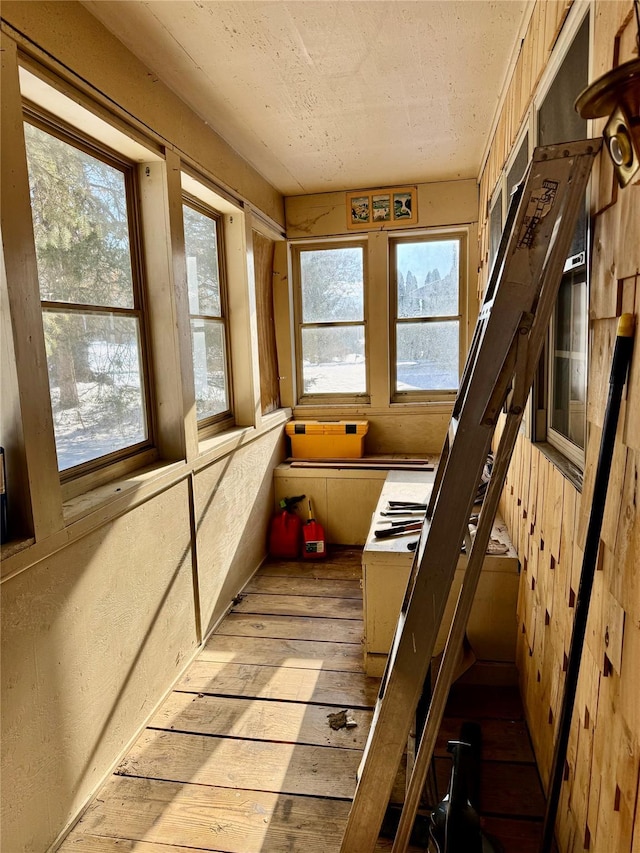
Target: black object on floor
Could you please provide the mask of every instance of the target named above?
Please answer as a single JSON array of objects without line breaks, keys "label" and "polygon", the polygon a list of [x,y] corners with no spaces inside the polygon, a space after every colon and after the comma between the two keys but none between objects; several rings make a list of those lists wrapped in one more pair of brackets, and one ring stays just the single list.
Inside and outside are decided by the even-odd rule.
[{"label": "black object on floor", "polygon": [[431,815],[430,838],[431,848],[439,853],[499,853],[499,849],[494,842],[482,833],[480,826],[480,818],[475,806],[479,798],[481,747],[481,729],[476,723],[466,722],[462,725],[459,740],[448,742],[447,749],[452,754],[453,764],[448,792]]}]

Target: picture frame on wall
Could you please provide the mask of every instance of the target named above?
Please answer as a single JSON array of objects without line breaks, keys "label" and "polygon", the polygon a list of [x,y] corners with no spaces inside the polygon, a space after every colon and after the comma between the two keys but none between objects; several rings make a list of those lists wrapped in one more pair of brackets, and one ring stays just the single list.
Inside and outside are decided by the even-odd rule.
[{"label": "picture frame on wall", "polygon": [[369,195],[356,194],[352,194],[349,203],[348,211],[350,216],[350,221],[351,227],[360,227],[368,225],[371,221],[370,216],[370,199]]},{"label": "picture frame on wall", "polygon": [[397,187],[355,191],[346,193],[346,209],[347,229],[352,230],[369,230],[390,228],[417,224],[417,187]]}]

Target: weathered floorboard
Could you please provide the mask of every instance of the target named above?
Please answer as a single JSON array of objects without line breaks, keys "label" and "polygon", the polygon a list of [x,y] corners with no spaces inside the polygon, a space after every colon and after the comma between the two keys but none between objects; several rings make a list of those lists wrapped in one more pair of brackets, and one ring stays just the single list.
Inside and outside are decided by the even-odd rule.
[{"label": "weathered floorboard", "polygon": [[363,658],[361,644],[355,644],[276,639],[263,637],[233,637],[214,634],[206,644],[199,657],[200,660],[236,663],[251,663],[261,665],[358,672],[363,672]]},{"label": "weathered floorboard", "polygon": [[[107,836],[78,834],[74,834],[59,850],[64,852],[73,851],[73,853],[193,853],[193,848],[173,845]],[[226,853],[219,849],[207,848],[207,853]]]},{"label": "weathered floorboard", "polygon": [[290,794],[300,794],[351,799],[355,789],[357,769],[361,756],[358,751],[329,747],[260,741],[152,730],[147,729],[137,741],[116,770],[116,774],[211,786]]},{"label": "weathered floorboard", "polygon": [[297,595],[274,595],[249,593],[243,596],[233,608],[231,613],[244,613],[301,616],[314,616],[327,617],[335,619],[362,619],[362,600],[352,598],[348,599]]},{"label": "weathered floorboard", "polygon": [[345,619],[319,618],[308,616],[288,616],[230,613],[216,630],[216,637],[221,635],[326,641],[361,644],[363,633],[363,625],[362,614],[356,619],[349,620]]},{"label": "weathered floorboard", "polygon": [[244,588],[243,593],[252,593],[278,595],[315,596],[334,598],[352,598],[362,601],[362,589],[358,580],[351,580],[303,577],[285,577],[264,575],[259,572]]},{"label": "weathered floorboard", "polygon": [[[483,720],[481,724],[481,752],[483,761],[510,761],[522,763],[535,761],[525,722],[521,720]],[[445,717],[441,725],[434,754],[443,757],[448,756],[446,745],[449,740],[459,740],[460,730],[465,718]]]},{"label": "weathered floorboard", "polygon": [[175,686],[177,690],[233,696],[240,696],[322,704],[335,704],[344,707],[372,708],[375,703],[379,684],[379,679],[370,678],[358,673],[345,673],[249,665],[231,664],[196,660]]},{"label": "weathered floorboard", "polygon": [[328,717],[337,711],[336,706],[310,705],[300,703],[227,697],[205,696],[189,693],[174,692],[168,698],[149,723],[149,727],[238,738],[329,746],[360,750],[364,749],[372,712],[364,710],[350,710],[350,715],[358,725],[351,728],[331,729]]},{"label": "weathered floorboard", "polygon": [[73,853],[76,849],[74,839],[81,833],[142,840],[150,843],[180,846],[229,853],[314,853],[333,853],[339,849],[349,807],[349,801],[176,783],[120,776],[113,776],[86,812],[79,826],[61,847],[62,853]]},{"label": "weathered floorboard", "polygon": [[261,575],[293,577],[304,577],[351,580],[360,580],[362,573],[361,565],[362,555],[361,549],[355,549],[344,552],[333,552],[328,560],[318,561],[277,561],[269,560],[260,567],[258,574]]}]

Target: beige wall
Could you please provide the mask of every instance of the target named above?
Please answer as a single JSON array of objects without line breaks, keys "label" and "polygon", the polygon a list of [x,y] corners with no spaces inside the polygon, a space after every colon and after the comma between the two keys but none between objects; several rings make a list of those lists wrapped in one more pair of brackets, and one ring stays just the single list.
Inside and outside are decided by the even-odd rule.
[{"label": "beige wall", "polygon": [[[390,404],[388,299],[389,289],[389,237],[393,235],[393,228],[368,231],[348,231],[346,224],[346,194],[338,192],[285,198],[287,237],[293,241],[350,236],[356,239],[367,238],[367,273],[369,281],[369,363],[370,403],[362,406],[339,406],[297,405],[294,381],[295,369],[292,354],[291,328],[293,312],[291,292],[289,259],[284,246],[277,247],[274,272],[274,295],[276,302],[276,327],[281,379],[281,398],[284,404],[292,407],[296,418],[366,419],[370,422],[364,450],[369,454],[399,453],[420,455],[440,453],[451,414],[452,402],[436,402],[416,404]],[[466,281],[471,283],[464,295],[463,316],[463,349],[465,354],[477,316],[478,302],[475,284],[475,272],[477,268],[477,186],[475,181],[454,181],[417,184],[418,222],[413,228],[401,228],[403,234],[431,229],[458,229],[466,235],[467,255],[462,261]]]},{"label": "beige wall", "polygon": [[[548,783],[570,639],[605,406],[616,320],[622,310],[640,316],[640,188],[637,181],[623,190],[616,187],[607,153],[601,153],[593,170],[591,203],[594,244],[590,289],[590,337],[587,415],[588,431],[584,485],[580,491],[563,475],[563,471],[523,435],[519,437],[503,497],[502,509],[519,552],[522,568],[518,609],[518,664],[528,723],[544,784]],[[640,725],[638,674],[640,670],[640,531],[637,514],[640,455],[640,347],[636,346],[618,432],[601,540],[600,565],[596,574],[568,752],[568,776],[563,785],[556,831],[561,853],[590,849],[599,853],[640,851],[639,793]],[[526,109],[571,3],[537,2],[481,180],[481,215],[486,213],[486,205],[513,144]],[[617,64],[637,56],[632,2],[592,3],[592,80]],[[487,221],[481,221],[481,288],[485,284],[488,240]],[[593,136],[601,134],[605,119],[594,122]]]},{"label": "beige wall", "polygon": [[[160,83],[77,3],[7,3],[2,4],[2,187],[2,441],[10,451],[10,494],[14,541],[3,547],[1,604],[2,654],[2,849],[13,853],[46,851],[92,795],[264,557],[268,522],[273,509],[273,470],[285,455],[283,429],[290,412],[280,409],[262,417],[251,242],[252,227],[276,239],[284,218],[282,197]],[[70,84],[115,126],[130,128],[155,151],[142,179],[141,204],[152,306],[149,314],[156,379],[157,448],[134,470],[114,468],[109,477],[62,488],[57,474],[28,198],[17,71],[17,49],[33,58],[67,90]],[[180,170],[187,164],[237,209],[229,276],[234,310],[245,326],[235,338],[234,379],[241,426],[198,442],[193,404],[190,339],[180,244],[181,201]]]}]

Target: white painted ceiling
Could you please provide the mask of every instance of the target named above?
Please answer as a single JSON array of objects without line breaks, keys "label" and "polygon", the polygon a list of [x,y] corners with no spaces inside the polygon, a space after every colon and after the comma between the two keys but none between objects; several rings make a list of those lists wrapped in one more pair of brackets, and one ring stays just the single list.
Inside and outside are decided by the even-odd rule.
[{"label": "white painted ceiling", "polygon": [[234,0],[85,0],[84,5],[162,80],[284,195],[394,185],[426,181],[476,178],[504,82],[531,6],[528,0],[297,0]]}]

